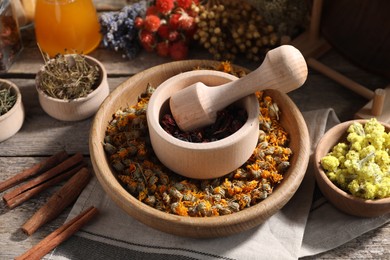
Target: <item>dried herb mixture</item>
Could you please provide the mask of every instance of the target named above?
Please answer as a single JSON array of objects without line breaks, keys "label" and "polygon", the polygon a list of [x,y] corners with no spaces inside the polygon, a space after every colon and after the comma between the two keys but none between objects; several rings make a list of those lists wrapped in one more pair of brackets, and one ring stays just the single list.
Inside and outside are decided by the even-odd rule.
[{"label": "dried herb mixture", "polygon": [[7,85],[5,84],[0,84],[0,116],[6,113],[13,107],[16,102],[17,96],[11,92],[11,88],[7,88]]},{"label": "dried herb mixture", "polygon": [[161,120],[160,124],[165,131],[176,138],[184,141],[196,143],[202,143],[211,142],[223,139],[233,134],[241,128],[246,122],[248,117],[246,112],[243,108],[233,105],[232,105],[222,110],[217,112],[216,122],[210,125],[197,130],[189,131],[182,131],[176,123],[171,113],[165,114]]},{"label": "dried herb mixture", "polygon": [[60,99],[70,100],[87,96],[90,93],[96,88],[100,73],[98,66],[90,65],[83,55],[76,54],[69,56],[58,54],[55,58],[50,60],[44,56],[45,62],[44,70],[39,72],[39,87],[49,96]]},{"label": "dried herb mixture", "polygon": [[117,173],[117,177],[126,189],[136,198],[148,205],[162,211],[183,216],[202,217],[225,215],[234,213],[256,204],[267,198],[272,192],[275,187],[283,178],[283,174],[289,166],[289,160],[292,152],[288,145],[289,141],[288,134],[279,123],[279,111],[277,105],[273,102],[271,97],[267,96],[262,92],[257,92],[260,108],[259,114],[260,130],[258,144],[251,157],[243,166],[223,177],[207,180],[198,180],[190,179],[174,173],[159,162],[153,151],[148,134],[146,115],[147,104],[154,90],[152,86],[148,86],[146,92],[141,95],[137,104],[122,110],[118,110],[114,115],[106,130],[105,140],[103,144],[111,165]]}]

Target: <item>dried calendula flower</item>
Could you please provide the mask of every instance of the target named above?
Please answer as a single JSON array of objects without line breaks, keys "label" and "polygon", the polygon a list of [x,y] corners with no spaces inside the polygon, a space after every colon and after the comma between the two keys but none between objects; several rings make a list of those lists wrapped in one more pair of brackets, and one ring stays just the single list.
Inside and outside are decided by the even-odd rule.
[{"label": "dried calendula flower", "polygon": [[245,76],[247,73],[244,69],[238,69],[234,67],[230,61],[221,61],[223,62],[219,62],[217,65],[208,67],[209,66],[203,66],[195,67],[194,70],[202,70],[206,69],[215,70],[223,72],[228,73],[235,76],[240,78],[241,77]]},{"label": "dried calendula flower", "polygon": [[[292,152],[288,145],[289,141],[287,133],[279,123],[279,117],[281,112],[271,98],[262,92],[257,93],[260,108],[259,112],[260,130],[258,144],[252,155],[244,165],[223,177],[209,180],[197,180],[186,178],[171,171],[160,162],[154,153],[150,143],[145,115],[149,99],[153,93],[153,87],[148,85],[146,91],[139,96],[138,103],[130,107],[117,111],[114,115],[106,130],[105,142],[103,144],[111,165],[117,173],[117,177],[130,194],[144,203],[161,211],[182,216],[197,217],[207,217],[231,214],[253,206],[262,201],[272,194],[273,190],[283,179],[283,175],[289,166],[289,160]],[[133,134],[136,129],[138,134]]]},{"label": "dried calendula flower", "polygon": [[97,66],[89,64],[83,55],[78,54],[70,55],[65,55],[59,54],[52,60],[45,59],[45,67],[39,72],[38,83],[39,88],[43,90],[48,95],[55,98],[67,100],[70,100],[87,96],[90,93],[97,87],[97,83],[100,73],[99,69]]}]

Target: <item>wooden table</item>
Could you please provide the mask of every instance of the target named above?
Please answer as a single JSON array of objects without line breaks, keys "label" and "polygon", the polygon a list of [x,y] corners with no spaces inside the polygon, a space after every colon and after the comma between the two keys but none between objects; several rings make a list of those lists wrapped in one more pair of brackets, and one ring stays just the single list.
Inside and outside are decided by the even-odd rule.
[{"label": "wooden table", "polygon": [[[86,160],[89,161],[88,138],[91,119],[78,122],[62,122],[49,117],[40,107],[34,84],[34,77],[43,62],[39,52],[35,44],[33,28],[23,30],[24,49],[8,72],[0,76],[11,80],[20,87],[26,112],[26,117],[23,127],[16,135],[0,144],[0,181],[8,178],[22,170],[63,149],[69,153],[82,152]],[[40,228],[36,233],[28,238],[20,229],[21,225],[33,214],[58,187],[53,187],[14,209],[10,210],[0,202],[0,259],[10,259],[22,253],[62,224],[66,218],[70,208],[53,221]],[[299,89],[289,94],[302,111],[333,107],[340,119],[344,121],[352,118],[354,113],[367,103],[366,100],[314,71],[310,71],[307,82]],[[361,236],[336,249],[308,259],[370,258],[377,259],[390,258],[390,223]],[[134,74],[152,66],[170,61],[152,54],[142,53],[136,59],[131,61],[122,59],[121,54],[101,48],[90,54],[102,62],[108,71],[110,88],[114,89],[124,81]],[[387,85],[387,80],[372,75],[357,68],[346,61],[334,51],[331,51],[320,60],[364,85],[373,89]],[[189,58],[212,58],[203,51],[192,50]],[[236,63],[253,69],[260,65],[241,61]]]}]

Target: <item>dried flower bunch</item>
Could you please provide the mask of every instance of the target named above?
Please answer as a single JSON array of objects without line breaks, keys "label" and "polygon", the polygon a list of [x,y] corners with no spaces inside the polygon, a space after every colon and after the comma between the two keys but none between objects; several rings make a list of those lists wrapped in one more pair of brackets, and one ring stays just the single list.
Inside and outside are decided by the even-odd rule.
[{"label": "dried flower bunch", "polygon": [[204,4],[199,6],[199,13],[197,21],[198,29],[193,38],[198,41],[200,45],[207,49],[213,55],[215,60],[228,60],[233,61],[238,56],[243,56],[251,60],[258,61],[262,58],[267,51],[277,46],[280,41],[278,36],[273,26],[265,22],[262,16],[253,6],[246,1],[236,0],[223,1],[217,0],[209,0]]},{"label": "dried flower bunch", "polygon": [[265,21],[275,27],[276,31],[278,32],[279,36],[288,36],[292,38],[296,37],[300,33],[308,27],[309,22],[310,18],[309,19],[311,5],[311,1],[301,0],[246,0],[250,3],[261,13]]},{"label": "dried flower bunch", "polygon": [[168,57],[168,56],[175,60],[181,60],[187,57],[189,45],[197,28],[195,20],[198,14],[199,8],[198,9],[199,1],[197,0],[157,0],[147,8],[145,17],[139,17],[135,20],[135,24],[139,31],[139,38],[142,45],[145,50],[151,52],[155,51],[159,56]]},{"label": "dried flower bunch", "polygon": [[38,83],[41,90],[42,90],[48,95],[55,98],[67,100],[75,99],[87,96],[90,93],[97,87],[100,73],[98,66],[89,64],[82,54],[66,55],[58,54],[56,57],[50,60],[46,56],[44,69],[39,72],[39,79]]},{"label": "dried flower bunch", "polygon": [[161,211],[182,216],[201,217],[207,217],[231,214],[252,206],[267,198],[279,182],[283,179],[283,175],[289,166],[289,162],[292,151],[288,146],[289,142],[288,135],[279,122],[279,109],[270,97],[261,92],[257,93],[260,107],[259,115],[260,129],[258,144],[251,157],[243,166],[223,177],[209,180],[197,180],[186,178],[174,173],[161,164],[154,153],[149,140],[146,117],[146,112],[149,99],[154,90],[153,86],[148,86],[146,92],[140,96],[137,105],[116,111],[106,130],[104,144],[103,144],[111,165],[115,170],[117,177],[124,187],[135,197],[144,203]]},{"label": "dried flower bunch", "polygon": [[197,42],[202,47],[208,50],[216,60],[228,60],[233,61],[237,56],[246,57],[251,60],[257,61],[262,59],[264,55],[268,50],[278,46],[282,36],[295,37],[307,27],[309,14],[309,4],[304,0],[229,0],[225,1],[219,0],[142,0],[138,2],[133,2],[118,12],[107,12],[102,14],[100,20],[102,30],[104,46],[124,53],[123,57],[134,58],[140,50],[140,45],[147,51],[156,53],[160,56],[169,57],[175,60],[180,60],[186,58],[190,50],[191,43]]},{"label": "dried flower bunch", "polygon": [[99,19],[101,27],[101,30],[103,37],[102,41],[104,46],[113,50],[123,52],[123,57],[126,58],[126,57],[130,59],[135,57],[139,52],[142,48],[139,42],[138,35],[138,30],[135,26],[135,19],[140,16],[142,17],[145,15],[147,4],[145,0],[140,1],[124,7],[119,11],[113,12],[105,12],[100,15]]},{"label": "dried flower bunch", "polygon": [[7,87],[8,86],[4,83],[1,83],[0,86],[0,116],[5,114],[6,113],[13,107],[16,102],[17,96],[11,92],[11,88]]}]

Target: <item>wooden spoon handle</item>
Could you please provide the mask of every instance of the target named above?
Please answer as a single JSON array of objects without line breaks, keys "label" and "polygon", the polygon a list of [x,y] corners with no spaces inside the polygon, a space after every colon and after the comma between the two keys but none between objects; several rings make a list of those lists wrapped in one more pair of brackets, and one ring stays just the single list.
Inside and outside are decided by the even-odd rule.
[{"label": "wooden spoon handle", "polygon": [[217,110],[225,107],[235,101],[243,97],[261,90],[270,89],[276,89],[282,92],[286,93],[298,88],[303,85],[307,77],[308,72],[307,65],[303,56],[299,50],[290,45],[283,45],[268,52],[262,64],[255,70],[244,77],[215,88],[212,87],[207,91],[210,98],[214,101],[210,103],[217,105]]}]

